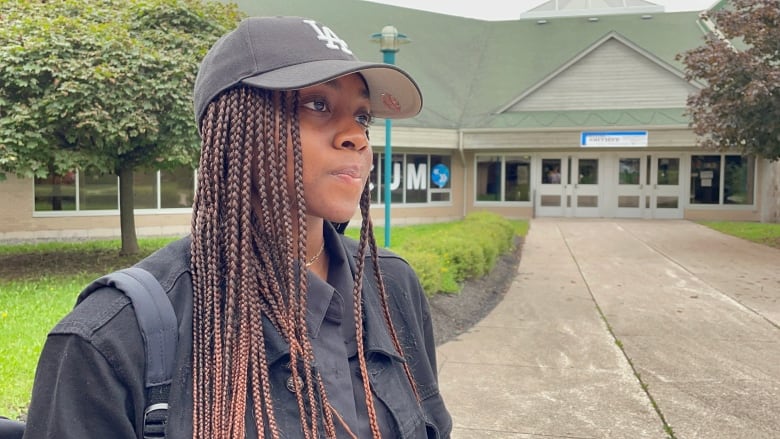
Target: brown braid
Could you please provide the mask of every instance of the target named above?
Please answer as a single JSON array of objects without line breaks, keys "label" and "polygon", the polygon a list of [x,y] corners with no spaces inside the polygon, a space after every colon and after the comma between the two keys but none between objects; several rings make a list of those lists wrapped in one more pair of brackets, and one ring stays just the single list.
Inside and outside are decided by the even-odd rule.
[{"label": "brown braid", "polygon": [[[246,87],[238,87],[222,93],[208,107],[202,123],[201,159],[192,222],[191,266],[193,285],[193,438],[226,438],[245,437],[245,412],[251,409],[259,439],[284,437],[276,421],[268,361],[265,349],[266,336],[263,319],[272,325],[289,346],[291,375],[303,434],[306,439],[317,439],[321,427],[327,437],[336,438],[335,418],[351,434],[339,414],[330,405],[321,375],[314,369],[314,355],[306,324],[308,284],[304,266],[307,246],[306,211],[303,186],[303,157],[297,112],[298,92],[274,92]],[[368,212],[370,204],[369,193],[366,188],[361,199],[362,224],[354,292],[354,311],[360,369],[372,435],[375,439],[381,437],[369,381],[363,339],[362,286],[366,252],[370,250],[386,323],[397,351],[403,353],[391,320],[378,262],[377,249]],[[417,389],[407,364],[404,369],[416,395]],[[292,173],[292,186],[288,184],[288,166]]]},{"label": "brown braid", "polygon": [[[372,222],[369,220],[366,227],[367,231],[367,240],[370,247],[372,258],[372,266],[380,294],[380,298],[382,305],[383,314],[387,326],[391,334],[392,341],[397,352],[404,357],[404,352],[401,346],[389,311],[389,307],[383,279],[378,261],[378,252]],[[406,375],[410,383],[418,403],[422,402],[421,401],[417,387],[409,366],[409,362],[407,360],[403,365]],[[365,217],[370,207],[370,192],[367,186],[361,199],[361,212],[365,212]]]},{"label": "brown braid", "polygon": [[381,433],[379,429],[378,423],[369,381],[363,339],[363,325],[362,284],[366,251],[368,239],[366,235],[368,232],[369,216],[363,212],[364,199],[366,198],[367,189],[364,189],[360,201],[362,217],[361,231],[356,264],[356,269],[354,281],[353,300],[354,315],[359,366],[364,389],[364,393],[372,435],[374,439],[381,439]]}]

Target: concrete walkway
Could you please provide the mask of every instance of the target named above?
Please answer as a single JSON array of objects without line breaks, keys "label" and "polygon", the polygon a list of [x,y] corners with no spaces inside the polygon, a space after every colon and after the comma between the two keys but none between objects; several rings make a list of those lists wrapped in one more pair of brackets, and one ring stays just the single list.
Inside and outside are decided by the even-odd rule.
[{"label": "concrete walkway", "polygon": [[439,347],[440,386],[454,421],[453,439],[619,438],[734,439],[780,438],[780,251],[733,238],[688,221],[532,219],[517,276],[503,301],[470,331]]}]

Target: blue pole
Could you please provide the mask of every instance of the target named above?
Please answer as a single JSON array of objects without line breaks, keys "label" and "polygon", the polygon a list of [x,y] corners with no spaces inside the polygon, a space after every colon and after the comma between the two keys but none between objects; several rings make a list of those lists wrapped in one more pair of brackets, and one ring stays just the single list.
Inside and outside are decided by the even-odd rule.
[{"label": "blue pole", "polygon": [[[392,166],[392,150],[391,137],[392,121],[389,119],[385,119],[385,151],[384,155],[385,159],[384,164],[384,192],[385,216],[384,247],[389,248],[391,244],[391,233],[390,229],[391,219],[391,188]],[[391,50],[387,50],[383,52],[383,61],[387,64],[394,64],[395,60],[395,52]]]}]

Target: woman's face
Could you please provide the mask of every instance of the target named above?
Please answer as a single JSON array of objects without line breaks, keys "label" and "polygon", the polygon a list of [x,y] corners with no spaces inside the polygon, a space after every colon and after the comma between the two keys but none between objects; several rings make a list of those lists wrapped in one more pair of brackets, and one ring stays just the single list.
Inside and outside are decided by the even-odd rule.
[{"label": "woman's face", "polygon": [[368,91],[362,77],[358,74],[353,74],[300,90],[299,117],[303,159],[303,181],[307,213],[312,216],[335,222],[349,221],[357,208],[361,194],[369,175],[372,164],[372,152],[368,136],[368,128],[372,118]]}]

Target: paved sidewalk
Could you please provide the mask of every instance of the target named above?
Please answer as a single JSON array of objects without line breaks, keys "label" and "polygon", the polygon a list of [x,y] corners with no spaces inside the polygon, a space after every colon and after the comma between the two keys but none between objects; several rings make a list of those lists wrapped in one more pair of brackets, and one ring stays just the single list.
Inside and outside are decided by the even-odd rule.
[{"label": "paved sidewalk", "polygon": [[780,438],[780,251],[733,238],[688,221],[533,219],[524,247],[517,276],[504,299],[489,315],[468,332],[438,348],[441,390],[454,419],[453,439],[622,438],[669,438],[669,427],[675,439]]}]

